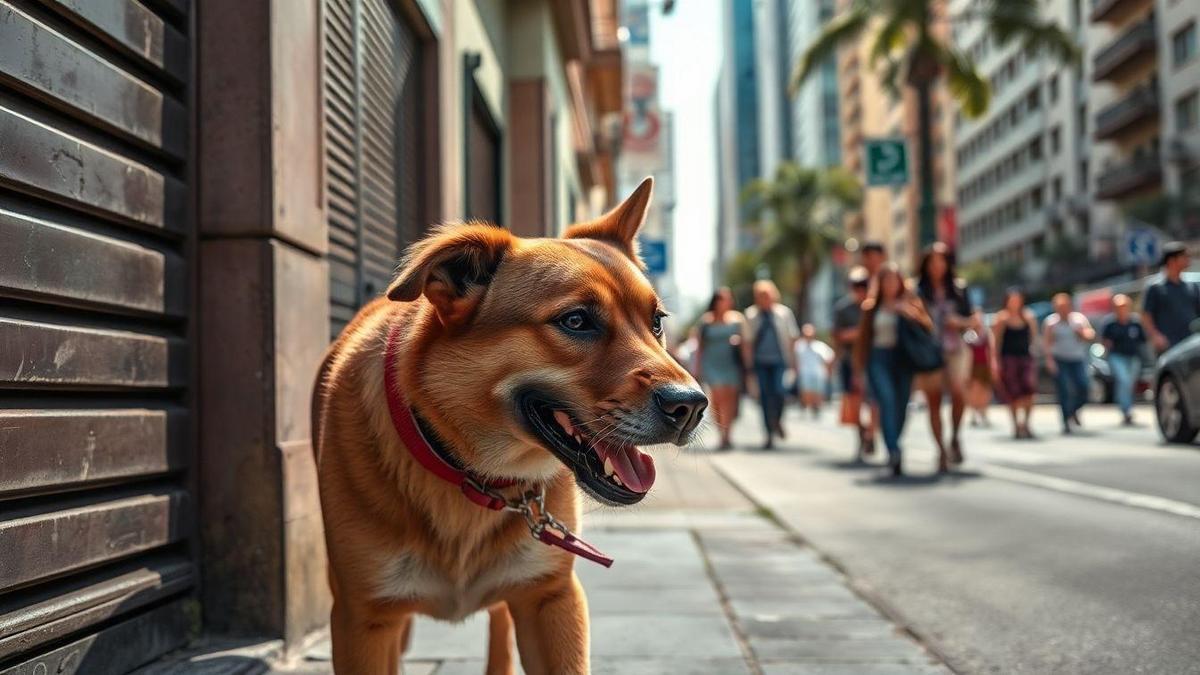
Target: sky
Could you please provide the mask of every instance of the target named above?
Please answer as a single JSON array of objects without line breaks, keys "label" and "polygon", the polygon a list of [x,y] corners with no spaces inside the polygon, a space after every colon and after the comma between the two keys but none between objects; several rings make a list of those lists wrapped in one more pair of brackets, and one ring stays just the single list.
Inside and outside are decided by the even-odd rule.
[{"label": "sky", "polygon": [[664,17],[658,9],[651,10],[650,59],[659,66],[659,87],[660,107],[674,114],[674,161],[676,198],[674,239],[677,286],[684,315],[689,317],[695,308],[707,302],[713,288],[712,267],[716,246],[716,226],[718,203],[714,98],[723,56],[721,0],[684,0],[676,3],[673,13]]}]

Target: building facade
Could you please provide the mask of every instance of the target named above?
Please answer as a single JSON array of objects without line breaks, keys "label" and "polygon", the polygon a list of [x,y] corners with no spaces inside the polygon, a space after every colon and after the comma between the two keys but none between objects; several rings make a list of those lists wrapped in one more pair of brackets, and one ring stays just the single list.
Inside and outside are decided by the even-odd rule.
[{"label": "building facade", "polygon": [[[1092,142],[1087,131],[1090,88],[1082,81],[1088,66],[1070,67],[1045,56],[1026,52],[1017,41],[1000,46],[982,24],[969,23],[954,27],[954,44],[973,58],[992,86],[992,102],[986,114],[972,121],[958,114],[953,117],[959,233],[959,258],[961,262],[985,261],[1013,269],[1037,264],[1048,247],[1060,239],[1086,243],[1093,232],[1089,201],[1089,155]],[[1056,0],[1041,5],[1043,19],[1052,20],[1081,42],[1085,33],[1081,5],[1077,0]],[[965,11],[971,2],[955,2],[951,11]]]},{"label": "building facade", "polygon": [[83,3],[0,1],[0,248],[0,654],[0,671],[116,673],[131,671],[202,632],[217,635],[279,639],[291,650],[327,620],[329,603],[309,417],[312,382],[329,339],[357,308],[383,290],[403,248],[437,222],[484,216],[525,235],[554,233],[570,220],[596,214],[614,195],[612,117],[621,111],[621,71],[614,3],[601,0],[351,0],[240,2],[236,0],[99,0]]},{"label": "building facade", "polygon": [[[842,145],[839,110],[838,63],[835,57],[823,64],[818,73],[802,84],[790,102],[789,118],[790,158],[804,166],[823,168],[837,166],[842,163]],[[797,64],[804,52],[826,24],[833,18],[835,11],[835,0],[788,0],[786,21],[789,64]],[[785,69],[785,74],[790,73],[790,69]]]},{"label": "building facade", "polygon": [[1104,255],[1119,249],[1123,231],[1132,223],[1131,216],[1157,200],[1172,206],[1155,225],[1171,230],[1172,236],[1195,239],[1200,232],[1186,230],[1185,223],[1194,221],[1194,215],[1179,207],[1189,200],[1196,205],[1196,178],[1200,176],[1200,52],[1200,7],[1193,3],[1170,0],[1096,0],[1087,11],[1087,63],[1094,92],[1089,126],[1094,149],[1092,155],[1095,234],[1093,248]]}]

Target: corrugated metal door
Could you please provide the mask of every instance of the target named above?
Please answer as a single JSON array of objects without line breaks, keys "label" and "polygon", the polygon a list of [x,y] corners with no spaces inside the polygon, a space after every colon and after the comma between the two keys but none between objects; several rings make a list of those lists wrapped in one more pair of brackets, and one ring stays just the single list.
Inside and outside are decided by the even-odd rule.
[{"label": "corrugated metal door", "polygon": [[395,13],[389,0],[325,0],[325,84],[326,170],[330,245],[331,303],[331,329],[335,337],[362,304],[379,294],[389,283],[401,250],[419,233],[417,168],[420,149],[417,37],[405,21]]},{"label": "corrugated metal door", "polygon": [[0,673],[124,673],[181,644],[187,635],[194,578],[188,466],[192,452],[190,282],[194,229],[189,216],[189,8],[186,0],[43,0],[0,0]]}]

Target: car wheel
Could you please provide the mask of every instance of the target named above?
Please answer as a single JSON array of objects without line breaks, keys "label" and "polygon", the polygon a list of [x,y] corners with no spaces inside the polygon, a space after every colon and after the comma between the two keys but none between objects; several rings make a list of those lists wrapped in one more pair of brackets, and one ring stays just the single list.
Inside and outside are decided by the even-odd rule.
[{"label": "car wheel", "polygon": [[1197,435],[1197,429],[1191,425],[1183,396],[1177,380],[1174,376],[1167,375],[1159,384],[1156,394],[1156,417],[1161,434],[1169,443],[1190,443]]}]

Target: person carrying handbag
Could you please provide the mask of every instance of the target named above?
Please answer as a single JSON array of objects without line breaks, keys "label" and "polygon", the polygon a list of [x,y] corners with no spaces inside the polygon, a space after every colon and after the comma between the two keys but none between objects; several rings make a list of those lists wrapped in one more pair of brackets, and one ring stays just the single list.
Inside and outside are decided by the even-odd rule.
[{"label": "person carrying handbag", "polygon": [[903,475],[901,437],[906,419],[914,374],[941,367],[941,350],[932,336],[932,322],[920,299],[907,289],[896,265],[889,263],[882,267],[873,281],[869,296],[863,307],[863,314],[855,349],[855,359],[858,370],[867,374],[867,385],[880,408],[880,425],[889,460],[888,465],[893,476]]}]

